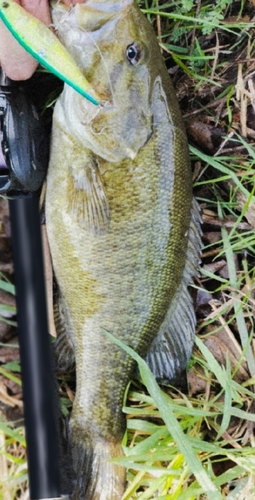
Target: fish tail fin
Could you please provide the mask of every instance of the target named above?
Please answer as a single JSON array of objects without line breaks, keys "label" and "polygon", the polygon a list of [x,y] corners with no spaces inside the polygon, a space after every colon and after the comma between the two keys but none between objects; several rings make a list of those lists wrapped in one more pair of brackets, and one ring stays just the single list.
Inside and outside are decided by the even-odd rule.
[{"label": "fish tail fin", "polygon": [[77,476],[77,481],[72,500],[121,500],[125,488],[126,474],[125,468],[111,461],[112,459],[124,455],[120,443],[111,443],[104,440],[100,440],[95,443],[94,447],[83,447],[81,443],[78,446],[74,446],[73,453],[74,468]]}]

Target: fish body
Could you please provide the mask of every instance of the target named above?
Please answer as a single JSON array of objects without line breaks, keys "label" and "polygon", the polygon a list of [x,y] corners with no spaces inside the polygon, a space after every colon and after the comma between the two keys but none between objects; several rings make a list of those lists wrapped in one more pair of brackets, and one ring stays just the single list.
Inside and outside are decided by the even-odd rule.
[{"label": "fish body", "polygon": [[60,39],[92,84],[104,105],[99,109],[84,99],[71,88],[66,85],[54,109],[51,155],[47,181],[46,208],[47,229],[55,273],[59,288],[59,311],[63,326],[58,342],[61,361],[66,368],[75,356],[77,386],[70,424],[71,428],[74,467],[77,479],[72,499],[101,500],[120,500],[125,486],[125,470],[109,460],[121,454],[121,441],[126,427],[122,409],[124,393],[134,369],[134,361],[104,334],[107,330],[145,357],[157,378],[172,380],[184,370],[192,352],[195,324],[194,311],[187,287],[198,267],[200,246],[199,214],[193,199],[187,140],[173,87],[163,62],[153,29],[133,1],[89,1],[78,4],[69,12],[60,4],[53,5],[53,17]]}]

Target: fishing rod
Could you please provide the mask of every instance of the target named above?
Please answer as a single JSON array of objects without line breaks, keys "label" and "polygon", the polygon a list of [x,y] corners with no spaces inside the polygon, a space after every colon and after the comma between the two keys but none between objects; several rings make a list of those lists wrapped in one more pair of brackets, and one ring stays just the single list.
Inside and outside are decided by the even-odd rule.
[{"label": "fishing rod", "polygon": [[52,367],[47,317],[46,300],[39,209],[39,199],[40,189],[46,174],[49,155],[49,141],[43,130],[35,108],[28,100],[22,85],[7,78],[0,68],[0,195],[6,195],[9,201],[14,263],[18,325],[23,393],[24,399],[24,414],[27,445],[29,483],[31,500],[70,498],[61,496],[60,487],[59,448],[56,409],[58,403],[54,389],[54,372]]}]

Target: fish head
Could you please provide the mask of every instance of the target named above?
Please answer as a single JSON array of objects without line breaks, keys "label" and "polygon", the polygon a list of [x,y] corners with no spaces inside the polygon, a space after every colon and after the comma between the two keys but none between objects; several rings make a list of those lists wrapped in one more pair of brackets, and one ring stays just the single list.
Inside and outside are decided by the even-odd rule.
[{"label": "fish head", "polygon": [[161,57],[155,35],[150,25],[133,1],[128,0],[116,1],[107,0],[96,2],[89,0],[85,3],[77,4],[71,10],[67,10],[62,4],[56,4],[53,8],[53,20],[61,41],[73,57],[101,99],[102,106],[96,107],[70,88],[65,88],[63,99],[65,111],[65,118],[68,122],[69,131],[83,143],[88,145],[95,153],[110,161],[117,161],[127,158],[135,158],[138,152],[146,143],[152,135],[152,121],[151,100],[153,83],[158,73],[157,59],[161,61]]}]

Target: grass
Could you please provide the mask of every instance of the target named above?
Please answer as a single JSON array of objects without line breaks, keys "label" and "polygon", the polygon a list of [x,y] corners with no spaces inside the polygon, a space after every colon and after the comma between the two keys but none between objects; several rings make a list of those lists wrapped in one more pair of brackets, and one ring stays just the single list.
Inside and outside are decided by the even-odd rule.
[{"label": "grass", "polygon": [[[224,0],[194,2],[190,0],[167,2],[153,0],[144,2],[141,6],[155,27],[167,66],[173,78],[187,128],[194,178],[194,191],[202,210],[205,246],[203,250],[201,274],[193,287],[197,294],[197,336],[188,374],[189,389],[187,393],[170,386],[159,387],[145,363],[134,353],[140,369],[140,378],[133,380],[127,392],[123,410],[127,417],[127,431],[122,442],[126,456],[118,460],[127,470],[127,487],[123,500],[152,500],[196,500],[225,498],[229,500],[253,499],[255,494],[254,386],[255,382],[254,331],[255,248],[254,244],[255,214],[254,91],[253,85],[254,63],[254,29],[251,20],[252,2]],[[0,499],[26,498],[27,477],[25,451],[24,430],[17,424],[0,419],[1,456],[0,467],[6,481],[0,487]],[[73,395],[68,380],[61,380],[62,402],[65,414],[69,413]],[[11,380],[19,377],[19,366],[1,365],[1,374]],[[0,287],[14,291],[9,282],[1,278]]]},{"label": "grass", "polygon": [[[13,361],[6,363],[0,365],[0,376],[2,379],[0,382],[0,475],[1,479],[0,486],[0,499],[7,500],[14,500],[17,498],[27,498],[27,471],[26,448],[24,426],[18,421],[8,422],[5,415],[4,409],[7,405],[11,408],[16,407],[23,408],[22,402],[10,393],[5,386],[3,380],[10,381],[21,387],[20,370],[20,362]],[[4,321],[16,328],[16,322],[8,319],[1,314],[8,313],[15,313],[15,308],[2,304],[0,308],[0,321]],[[3,277],[0,281],[0,289],[13,295],[15,294],[14,286],[8,280]],[[0,347],[8,347],[16,351],[18,346],[14,344],[0,343]]]},{"label": "grass", "polygon": [[[243,447],[230,437],[227,432],[231,418],[238,416],[249,421],[254,421],[254,415],[250,415],[239,408],[243,403],[243,389],[241,385],[232,381],[231,371],[222,368],[199,338],[196,343],[203,352],[206,371],[210,370],[216,382],[222,387],[222,391],[213,395],[212,399],[194,398],[188,398],[180,393],[166,394],[160,390],[144,362],[140,358],[139,363],[143,382],[150,396],[143,395],[139,392],[130,392],[129,396],[135,408],[128,407],[124,408],[130,418],[128,422],[128,429],[132,437],[132,446],[125,449],[127,457],[119,462],[129,468],[129,476],[130,484],[124,499],[136,498],[135,492],[145,490],[138,497],[142,499],[154,498],[155,492],[157,498],[166,498],[191,499],[202,498],[206,492],[206,498],[224,498],[222,489],[227,484],[237,482],[254,473],[254,447]],[[209,432],[216,434],[214,442],[209,442],[205,435]],[[223,473],[216,473],[218,464],[223,464]],[[254,400],[254,393],[247,391],[245,400],[249,397]],[[224,471],[224,463],[231,463],[231,467]],[[155,421],[148,425],[148,419]]]}]

